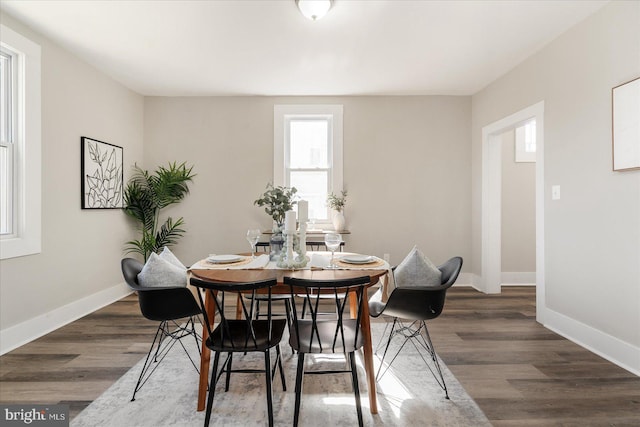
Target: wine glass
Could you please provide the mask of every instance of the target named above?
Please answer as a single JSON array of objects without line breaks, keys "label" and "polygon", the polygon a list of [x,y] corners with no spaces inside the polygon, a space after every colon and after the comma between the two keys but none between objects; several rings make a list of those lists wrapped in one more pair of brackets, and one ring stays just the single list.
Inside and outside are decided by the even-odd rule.
[{"label": "wine glass", "polygon": [[329,264],[328,269],[335,269],[339,267],[334,264],[334,255],[335,251],[339,248],[342,241],[342,236],[337,233],[327,233],[324,240],[327,248],[331,253],[331,259]]},{"label": "wine glass", "polygon": [[261,236],[262,233],[260,229],[249,229],[246,234],[246,238],[250,245],[251,245],[252,255],[252,259],[255,259],[255,251],[256,245]]}]

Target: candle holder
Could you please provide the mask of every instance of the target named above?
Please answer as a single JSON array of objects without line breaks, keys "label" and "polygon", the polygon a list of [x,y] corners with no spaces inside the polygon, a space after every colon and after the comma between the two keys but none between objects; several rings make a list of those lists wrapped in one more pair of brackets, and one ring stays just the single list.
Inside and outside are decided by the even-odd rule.
[{"label": "candle holder", "polygon": [[306,237],[307,223],[308,222],[304,221],[300,223],[299,230],[299,253],[301,257],[306,257]]},{"label": "candle holder", "polygon": [[[284,247],[276,264],[279,268],[296,269],[304,268],[309,261],[309,257],[304,254],[299,253],[294,250],[294,241],[296,236],[296,232],[285,230],[283,233],[285,237]],[[306,247],[306,242],[305,245],[299,247]]]}]

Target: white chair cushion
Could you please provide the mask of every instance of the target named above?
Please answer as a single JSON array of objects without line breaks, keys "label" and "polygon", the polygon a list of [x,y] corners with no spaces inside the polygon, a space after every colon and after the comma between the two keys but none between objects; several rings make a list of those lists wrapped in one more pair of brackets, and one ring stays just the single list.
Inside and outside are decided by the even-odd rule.
[{"label": "white chair cushion", "polygon": [[405,258],[397,267],[394,275],[396,287],[427,286],[437,286],[441,285],[441,271],[415,246]]},{"label": "white chair cushion", "polygon": [[187,286],[187,275],[186,268],[177,266],[163,259],[155,253],[152,253],[138,275],[138,281],[141,286],[162,288],[167,287]]}]

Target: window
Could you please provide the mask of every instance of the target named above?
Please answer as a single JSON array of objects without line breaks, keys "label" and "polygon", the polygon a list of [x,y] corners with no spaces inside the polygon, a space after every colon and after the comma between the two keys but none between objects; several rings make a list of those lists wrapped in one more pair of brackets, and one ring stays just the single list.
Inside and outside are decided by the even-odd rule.
[{"label": "window", "polygon": [[515,162],[536,162],[536,124],[535,120],[532,120],[515,129]]},{"label": "window", "polygon": [[320,225],[330,223],[329,209],[326,202],[327,196],[330,192],[339,193],[342,189],[342,105],[275,105],[274,110],[274,184],[297,188],[300,199],[309,201],[309,219]]},{"label": "window", "polygon": [[13,139],[12,118],[14,115],[12,75],[13,75],[13,56],[0,49],[0,108],[1,112],[0,119],[0,210],[0,235],[11,235],[15,227],[13,209],[14,204],[13,199]]},{"label": "window", "polygon": [[40,252],[41,222],[41,169],[40,146],[41,142],[40,129],[41,112],[40,97],[40,47],[7,27],[0,25],[2,40],[0,44],[0,253],[1,260]]}]

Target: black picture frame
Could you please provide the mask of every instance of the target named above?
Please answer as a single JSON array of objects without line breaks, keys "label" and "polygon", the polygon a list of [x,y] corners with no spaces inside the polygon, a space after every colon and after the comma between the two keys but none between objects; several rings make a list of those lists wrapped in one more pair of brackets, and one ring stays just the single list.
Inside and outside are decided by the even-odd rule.
[{"label": "black picture frame", "polygon": [[124,208],[123,191],[123,148],[118,146],[91,138],[82,136],[81,141],[81,209],[120,209]]}]

